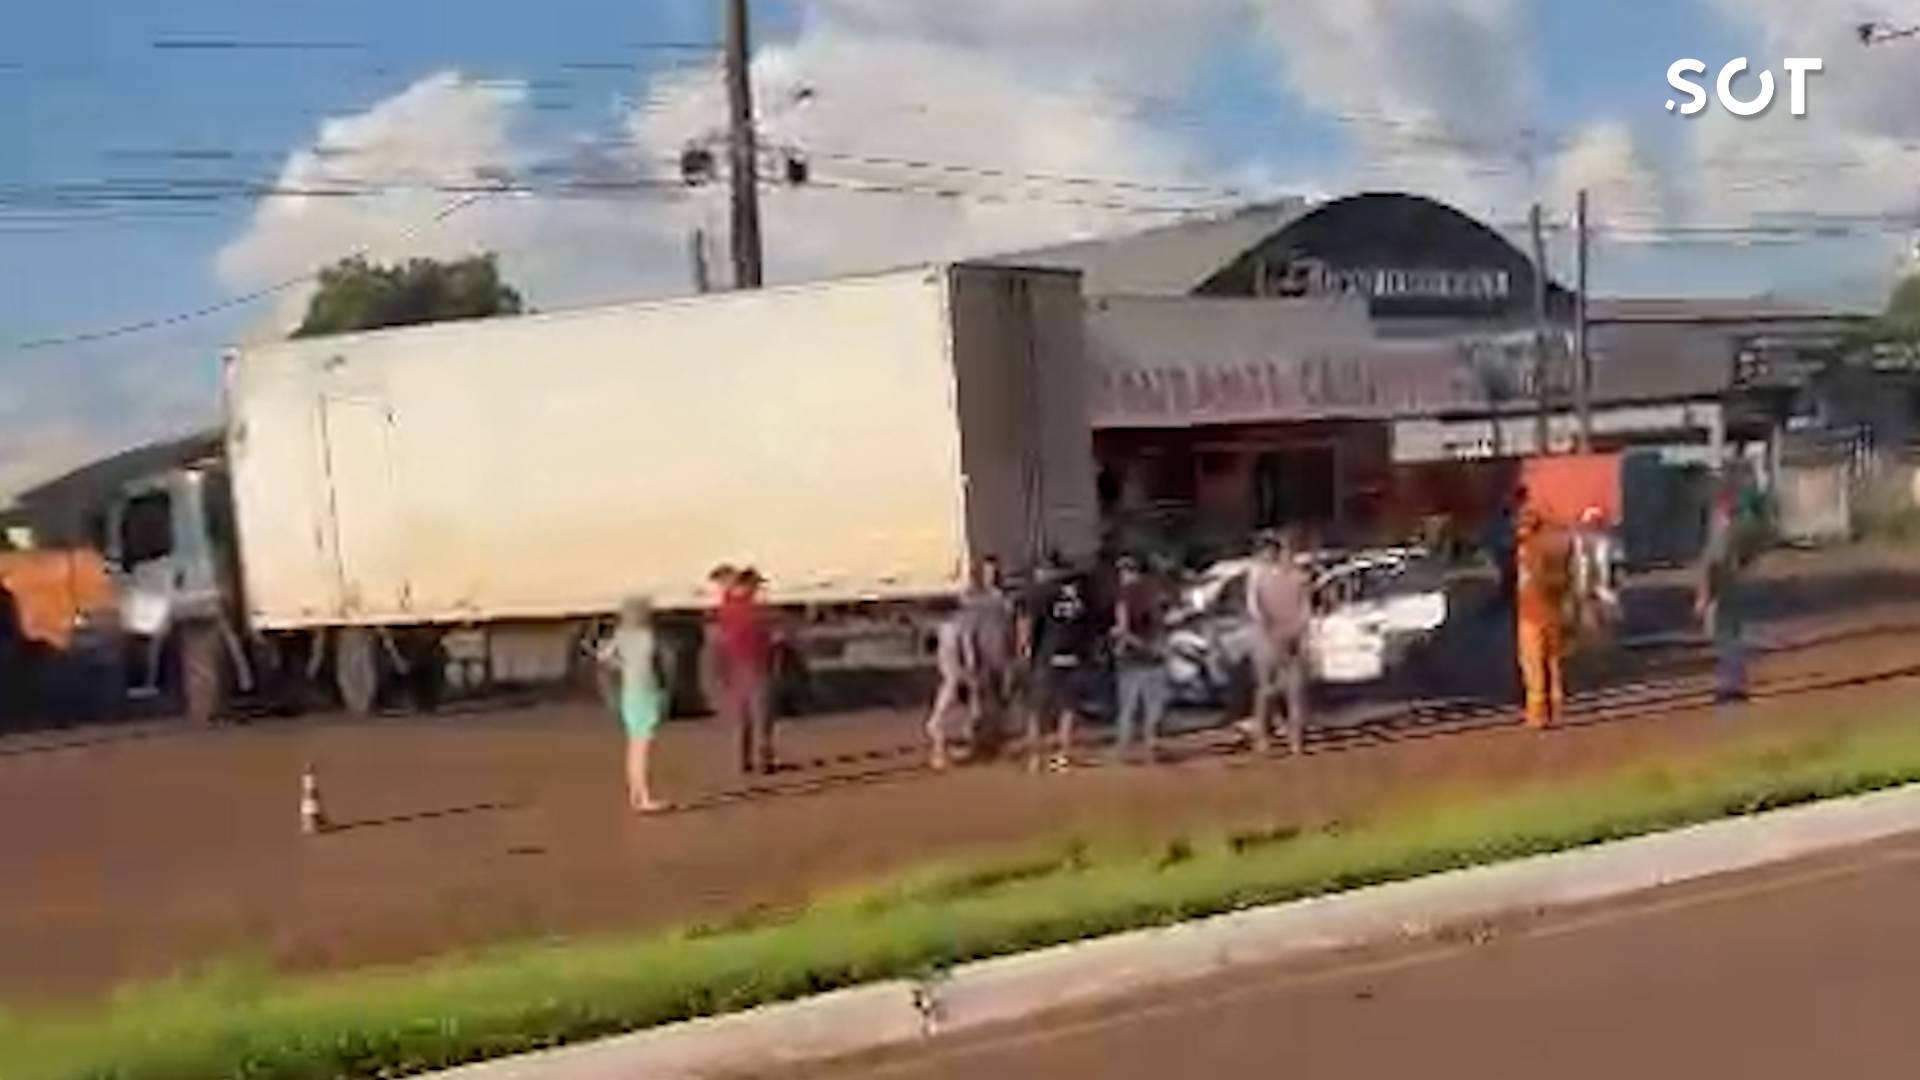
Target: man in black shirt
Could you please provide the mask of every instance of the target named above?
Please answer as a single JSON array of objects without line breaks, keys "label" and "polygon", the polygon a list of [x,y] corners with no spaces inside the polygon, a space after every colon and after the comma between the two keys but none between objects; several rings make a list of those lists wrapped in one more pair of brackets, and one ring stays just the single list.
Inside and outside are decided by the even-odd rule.
[{"label": "man in black shirt", "polygon": [[1070,767],[1076,717],[1099,691],[1099,658],[1102,630],[1088,578],[1069,569],[1058,556],[1051,556],[1023,600],[1020,622],[1022,650],[1032,664],[1027,732],[1028,767],[1037,771],[1041,763],[1042,725],[1053,723],[1056,729],[1056,749],[1048,764],[1056,772]]}]

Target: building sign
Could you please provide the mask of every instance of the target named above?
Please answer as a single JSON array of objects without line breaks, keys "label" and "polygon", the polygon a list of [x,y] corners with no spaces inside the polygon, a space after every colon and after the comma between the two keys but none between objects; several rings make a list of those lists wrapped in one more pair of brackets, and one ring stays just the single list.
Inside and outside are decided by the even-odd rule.
[{"label": "building sign", "polygon": [[1471,269],[1382,267],[1362,268],[1334,268],[1317,259],[1297,258],[1266,268],[1266,294],[1287,297],[1322,296],[1363,296],[1370,300],[1395,301],[1450,302],[1475,305],[1504,304],[1512,295],[1511,273],[1503,269]]},{"label": "building sign", "polygon": [[1265,303],[1234,299],[1109,297],[1089,306],[1085,326],[1088,402],[1096,428],[1158,428],[1295,421],[1320,418],[1379,419],[1487,412],[1489,402],[1504,403],[1531,388],[1533,333],[1501,332],[1454,337],[1385,338],[1374,336],[1358,303]]},{"label": "building sign", "polygon": [[1471,404],[1479,397],[1470,375],[1453,349],[1403,348],[1340,353],[1330,350],[1300,356],[1230,363],[1208,360],[1151,364],[1095,364],[1091,372],[1090,403],[1096,428],[1159,427],[1219,423],[1241,423],[1334,416],[1384,417]]},{"label": "building sign", "polygon": [[[1519,410],[1499,417],[1415,418],[1395,420],[1391,432],[1391,459],[1399,463],[1481,460],[1538,454],[1536,416]],[[1683,403],[1600,407],[1593,412],[1593,429],[1596,436],[1637,440],[1661,437],[1712,443],[1723,429],[1724,419],[1719,403]],[[1566,452],[1576,447],[1579,418],[1560,408],[1549,417],[1548,448],[1549,452]]]}]

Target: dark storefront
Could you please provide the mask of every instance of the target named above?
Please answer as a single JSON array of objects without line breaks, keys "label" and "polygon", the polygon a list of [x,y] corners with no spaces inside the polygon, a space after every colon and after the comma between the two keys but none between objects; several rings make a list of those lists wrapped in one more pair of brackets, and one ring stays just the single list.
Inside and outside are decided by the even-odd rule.
[{"label": "dark storefront", "polygon": [[[1109,525],[1122,542],[1153,535],[1191,552],[1231,551],[1259,527],[1291,524],[1337,544],[1400,541],[1441,528],[1469,541],[1513,488],[1521,457],[1572,448],[1574,437],[1571,293],[1548,281],[1547,384],[1536,386],[1535,272],[1529,257],[1498,231],[1430,198],[1399,194],[1365,194],[1316,205],[1294,201],[1122,237],[1007,257],[1009,262],[1078,270],[1086,288],[1094,437]],[[1713,459],[1741,438],[1722,405],[1733,380],[1738,333],[1779,324],[1778,305],[1622,300],[1592,304],[1593,433],[1599,448],[1644,448],[1689,461]],[[1547,399],[1547,444],[1538,446],[1539,398]],[[1827,313],[1802,312],[1797,320],[1829,321]]]},{"label": "dark storefront", "polygon": [[1173,430],[1123,429],[1097,432],[1094,443],[1100,467],[1103,511],[1108,521],[1144,536],[1127,538],[1136,544],[1155,536],[1175,544],[1180,533],[1192,533],[1190,544],[1202,550],[1234,548],[1255,530],[1293,525],[1329,544],[1350,543],[1366,538],[1384,525],[1393,481],[1386,429],[1375,421],[1323,420],[1266,424],[1225,424]]},{"label": "dark storefront", "polygon": [[[1226,232],[1218,223],[1194,227],[1184,248],[1172,243],[1181,227],[1069,250],[1090,285],[1088,339],[1096,380],[1092,395],[1103,507],[1118,544],[1174,547],[1200,556],[1240,547],[1258,529],[1289,525],[1327,544],[1347,545],[1406,539],[1424,532],[1436,516],[1478,517],[1496,501],[1511,469],[1500,463],[1395,464],[1395,419],[1485,409],[1487,379],[1474,366],[1490,350],[1470,348],[1473,339],[1506,339],[1532,324],[1533,272],[1528,260],[1496,232],[1437,202],[1405,195],[1363,195],[1297,211],[1256,234]],[[1199,270],[1194,245],[1218,244],[1211,269]],[[1156,259],[1181,270],[1158,277],[1151,270]],[[1125,283],[1127,292],[1101,292],[1106,282]]]}]

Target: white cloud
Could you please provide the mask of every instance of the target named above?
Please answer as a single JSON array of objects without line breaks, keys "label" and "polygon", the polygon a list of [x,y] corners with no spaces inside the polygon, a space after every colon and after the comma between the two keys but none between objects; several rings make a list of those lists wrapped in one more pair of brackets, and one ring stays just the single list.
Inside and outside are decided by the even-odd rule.
[{"label": "white cloud", "polygon": [[1030,68],[1039,64],[1101,79],[1110,90],[1124,89],[1132,95],[1164,89],[1183,80],[1222,34],[1249,17],[1257,5],[1246,0],[1187,0],[1182,4],[1157,0],[968,0],[815,0],[810,6],[812,28],[869,42],[886,39],[935,44],[965,52],[986,53]]},{"label": "white cloud", "polygon": [[[1179,209],[1221,202],[1219,190],[1198,191],[1200,173],[1178,142],[1127,116],[1121,101],[1065,78],[1039,83],[1019,65],[949,45],[900,38],[876,43],[827,26],[790,45],[762,51],[754,64],[766,141],[773,153],[792,146],[808,158],[814,182],[804,187],[769,190],[763,205],[769,276],[784,279],[1002,250],[1168,220],[1145,209]],[[656,95],[660,104],[632,117],[633,142],[648,158],[670,158],[689,140],[717,130],[724,106],[714,79],[696,74]],[[874,94],[874,86],[905,87],[900,93]]]},{"label": "white cloud", "polygon": [[[481,248],[508,247],[527,241],[531,206],[522,195],[493,195],[463,203],[463,191],[517,171],[525,162],[525,151],[513,141],[513,125],[527,95],[512,83],[478,83],[448,71],[429,76],[363,112],[325,120],[312,143],[291,153],[281,170],[276,186],[299,194],[262,200],[246,231],[219,252],[215,265],[220,278],[237,292],[292,279],[359,250],[378,260],[408,255],[456,256]],[[282,332],[297,319],[307,293],[292,289],[255,332]],[[338,190],[373,194],[331,195]]]},{"label": "white cloud", "polygon": [[[1716,107],[1689,121],[1695,161],[1719,210],[1748,215],[1805,207],[1812,201],[1837,212],[1909,208],[1915,204],[1914,165],[1920,161],[1912,142],[1920,136],[1920,81],[1913,78],[1914,47],[1897,42],[1864,48],[1854,35],[1853,22],[1890,15],[1885,5],[1857,5],[1851,16],[1822,7],[1763,0],[1736,4],[1721,0],[1723,14],[1750,30],[1761,42],[1755,62],[1783,56],[1817,56],[1826,60],[1824,70],[1809,76],[1807,116],[1794,117],[1785,106],[1784,78],[1772,108],[1760,117],[1738,118]],[[1809,201],[1807,190],[1817,184],[1821,198]]]},{"label": "white cloud", "polygon": [[1773,107],[1759,118],[1737,118],[1716,107],[1690,120],[1688,170],[1696,193],[1682,209],[1689,220],[1717,223],[1808,224],[1808,212],[1835,219],[1827,224],[1852,230],[1837,261],[1832,255],[1808,267],[1809,272],[1843,276],[1857,300],[1872,300],[1903,267],[1916,235],[1900,223],[1919,211],[1920,140],[1920,80],[1914,79],[1915,43],[1898,41],[1865,48],[1854,34],[1855,23],[1872,20],[1910,22],[1911,10],[1884,3],[1807,4],[1778,0],[1715,0],[1721,14],[1756,38],[1755,64],[1792,56],[1821,57],[1825,69],[1809,76],[1806,117],[1793,117],[1785,104],[1784,73],[1776,71],[1777,95]]},{"label": "white cloud", "polygon": [[1341,124],[1350,137],[1357,187],[1405,186],[1475,210],[1521,201],[1528,185],[1521,151],[1530,149],[1545,160],[1555,151],[1545,138],[1528,135],[1538,122],[1531,109],[1540,82],[1528,36],[1530,8],[1523,0],[1301,0],[1264,7],[1264,32],[1285,60],[1280,76],[1294,98]]},{"label": "white cloud", "polygon": [[[1082,0],[1053,5],[881,5],[863,0],[820,0],[796,41],[758,48],[753,70],[766,162],[793,146],[807,155],[815,182],[796,189],[768,183],[762,207],[768,278],[785,280],[1010,249],[1171,220],[1167,211],[1224,205],[1231,196],[1204,183],[1184,144],[1138,119],[1135,98],[1105,88],[1123,73],[1154,72],[1176,80],[1210,32],[1206,18],[1178,18],[1144,0],[1102,8],[1121,48],[1076,50],[1082,62],[1030,63],[1034,51],[1069,44]],[[722,130],[725,100],[715,70],[684,70],[653,83],[617,139],[581,131],[572,145],[541,144],[524,133],[524,90],[441,72],[358,114],[331,119],[282,169],[281,185],[305,189],[376,177],[395,188],[374,198],[299,197],[270,200],[219,257],[220,275],[235,289],[264,285],[311,269],[363,244],[377,257],[498,250],[507,275],[544,307],[688,288],[687,237],[697,225],[709,230],[717,278],[726,278],[724,184],[687,190],[671,183],[681,148]],[[558,160],[569,175],[668,182],[611,200],[528,194],[488,197],[436,224],[426,224],[451,197],[428,189],[506,175],[523,181]],[[297,295],[269,326],[277,331],[298,314]],[[1218,18],[1238,0],[1210,0]]]},{"label": "white cloud", "polygon": [[1591,222],[1598,226],[1644,227],[1658,223],[1663,215],[1663,180],[1639,153],[1630,130],[1623,122],[1610,121],[1593,124],[1574,132],[1555,161],[1546,196],[1551,205],[1572,207],[1580,190],[1589,192]]}]

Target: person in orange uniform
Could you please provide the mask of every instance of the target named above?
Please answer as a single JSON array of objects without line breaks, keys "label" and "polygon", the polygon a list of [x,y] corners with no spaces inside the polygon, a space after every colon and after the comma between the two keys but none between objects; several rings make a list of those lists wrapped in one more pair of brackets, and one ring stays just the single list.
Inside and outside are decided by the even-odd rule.
[{"label": "person in orange uniform", "polygon": [[1529,508],[1522,511],[1516,529],[1517,640],[1519,665],[1525,693],[1525,723],[1538,730],[1556,723],[1562,716],[1565,700],[1563,665],[1565,654],[1564,611],[1570,574],[1570,558],[1566,536],[1548,527],[1536,510]]}]

